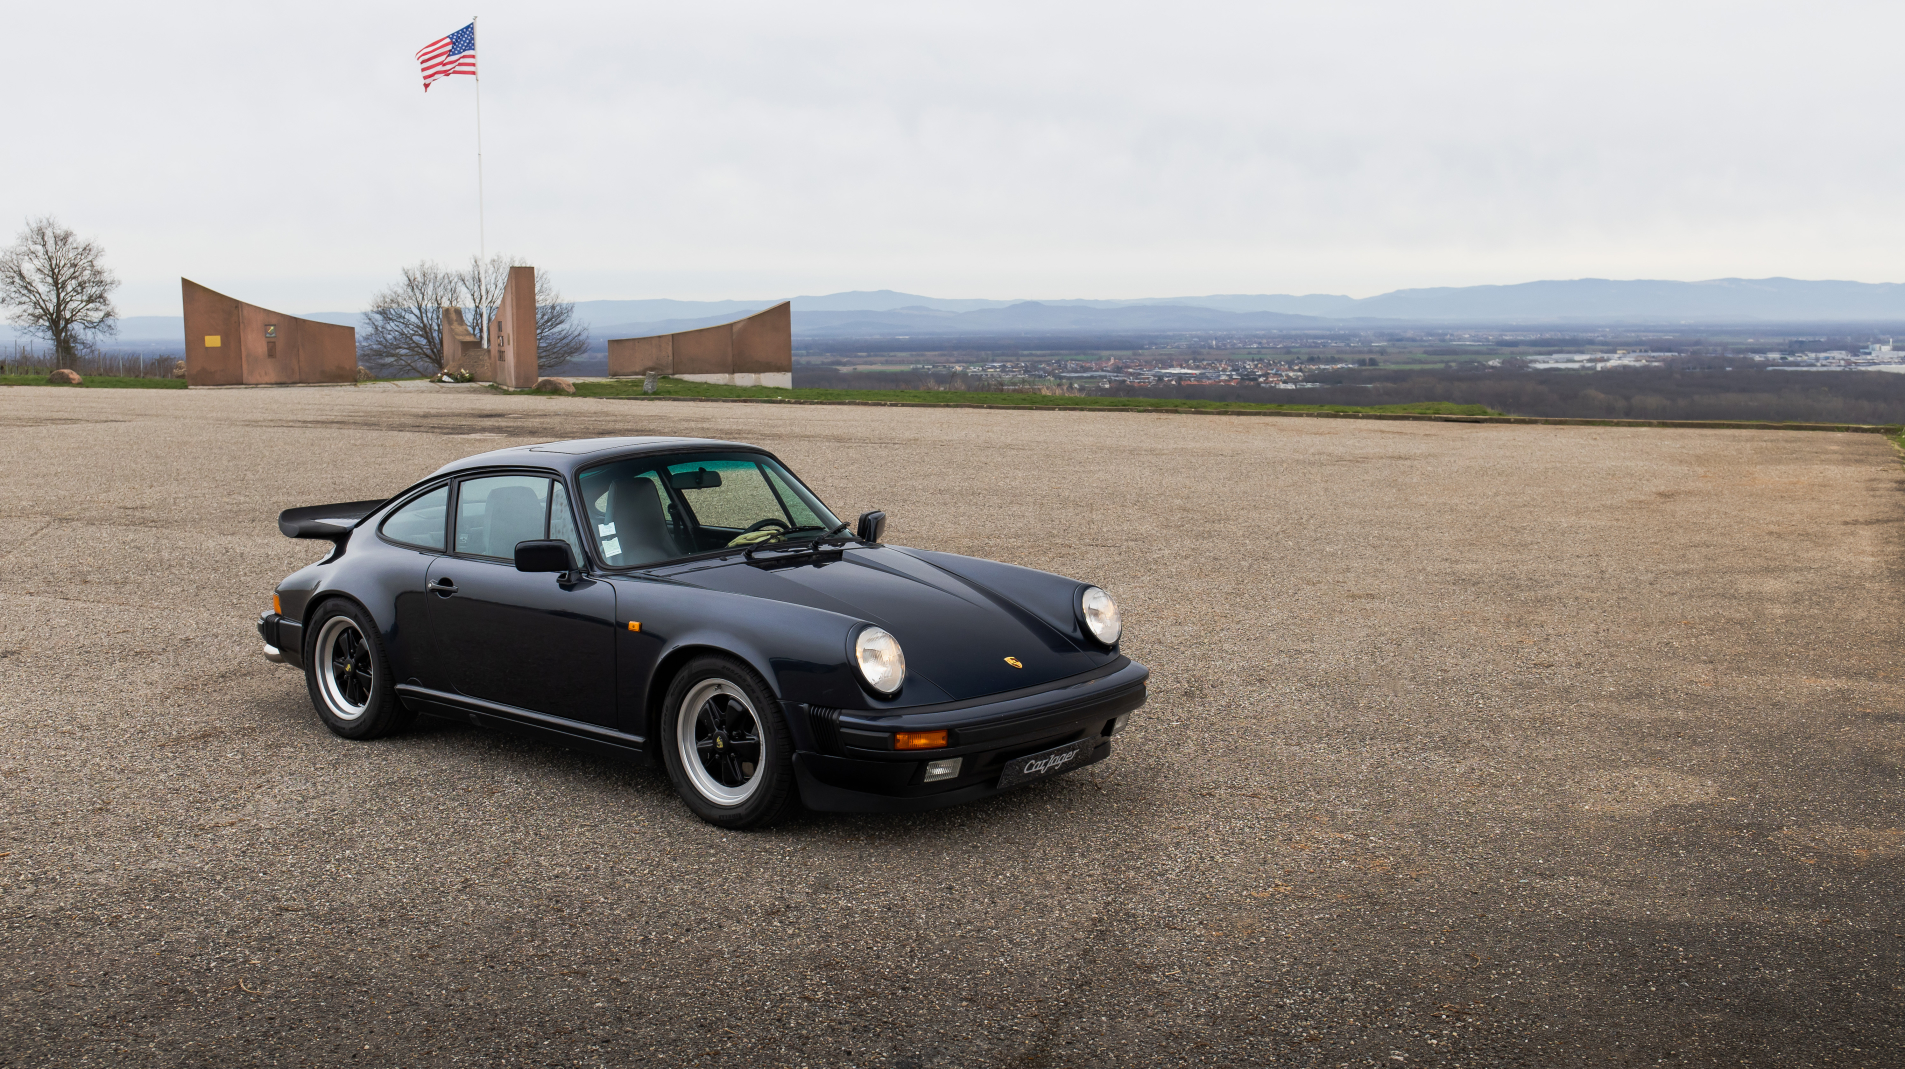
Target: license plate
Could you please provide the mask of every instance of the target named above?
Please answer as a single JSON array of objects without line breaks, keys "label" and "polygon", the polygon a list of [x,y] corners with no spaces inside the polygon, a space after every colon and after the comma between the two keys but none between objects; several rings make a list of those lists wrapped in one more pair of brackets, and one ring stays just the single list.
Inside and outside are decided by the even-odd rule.
[{"label": "license plate", "polygon": [[1102,740],[1095,737],[1089,737],[1051,749],[1014,759],[1005,764],[998,786],[1003,787],[1064,772],[1088,763],[1094,749]]}]

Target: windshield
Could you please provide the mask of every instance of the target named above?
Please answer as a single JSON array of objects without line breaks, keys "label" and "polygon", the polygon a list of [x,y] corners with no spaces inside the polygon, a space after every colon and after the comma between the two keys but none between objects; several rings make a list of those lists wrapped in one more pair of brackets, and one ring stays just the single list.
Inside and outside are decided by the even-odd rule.
[{"label": "windshield", "polygon": [[770,457],[745,453],[697,453],[635,458],[583,470],[578,479],[592,534],[605,564],[621,567],[650,564],[729,547],[809,540],[834,531],[840,521],[802,484]]}]

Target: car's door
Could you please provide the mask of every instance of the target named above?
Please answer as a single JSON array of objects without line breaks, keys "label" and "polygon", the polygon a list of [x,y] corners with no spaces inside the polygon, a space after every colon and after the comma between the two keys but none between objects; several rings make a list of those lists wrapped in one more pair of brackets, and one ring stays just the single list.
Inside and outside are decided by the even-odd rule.
[{"label": "car's door", "polygon": [[387,650],[399,679],[415,679],[427,686],[445,686],[433,640],[426,584],[430,566],[447,552],[449,486],[448,482],[420,491],[382,520],[377,531],[384,544],[375,554],[377,581],[388,590],[394,613]]},{"label": "car's door", "polygon": [[580,561],[582,552],[569,497],[560,481],[544,474],[478,475],[460,480],[456,489],[451,556],[440,558],[429,570],[429,600],[435,643],[455,690],[469,697],[572,720],[608,726],[615,725],[615,596],[610,584],[581,575],[516,572],[512,555],[517,542],[552,537],[570,542]]}]

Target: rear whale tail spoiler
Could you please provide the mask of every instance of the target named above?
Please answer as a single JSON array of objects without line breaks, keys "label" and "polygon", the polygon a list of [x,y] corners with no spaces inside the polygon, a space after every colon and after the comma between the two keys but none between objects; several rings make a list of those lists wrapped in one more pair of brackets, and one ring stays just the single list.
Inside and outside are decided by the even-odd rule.
[{"label": "rear whale tail spoiler", "polygon": [[285,536],[296,539],[323,539],[338,541],[346,537],[357,523],[377,510],[387,499],[310,506],[283,510],[278,517],[278,527]]}]

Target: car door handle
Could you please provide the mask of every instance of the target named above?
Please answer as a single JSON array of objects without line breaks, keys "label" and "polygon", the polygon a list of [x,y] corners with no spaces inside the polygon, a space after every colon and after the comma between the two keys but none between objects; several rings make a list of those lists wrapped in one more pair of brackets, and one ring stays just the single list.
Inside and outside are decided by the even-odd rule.
[{"label": "car door handle", "polygon": [[430,584],[429,589],[440,596],[447,597],[454,595],[458,589],[455,583],[447,577],[442,577]]}]

